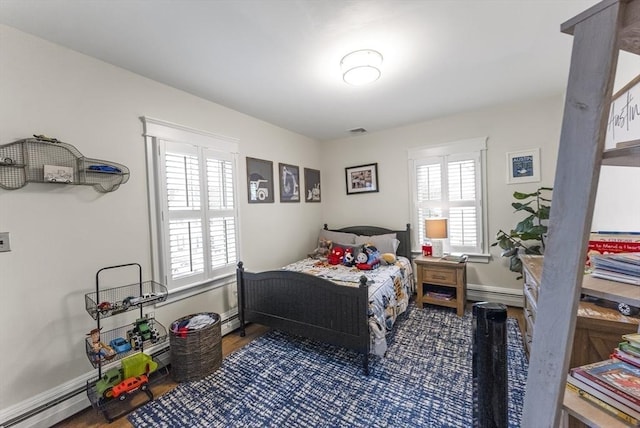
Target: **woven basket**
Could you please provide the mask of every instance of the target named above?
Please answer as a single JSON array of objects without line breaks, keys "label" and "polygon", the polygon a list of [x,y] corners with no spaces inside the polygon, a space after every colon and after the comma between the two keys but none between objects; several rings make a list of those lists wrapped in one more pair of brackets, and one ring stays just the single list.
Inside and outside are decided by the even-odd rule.
[{"label": "woven basket", "polygon": [[188,320],[197,315],[207,315],[213,318],[214,322],[207,326],[197,330],[175,331],[171,327],[170,332],[171,370],[173,379],[178,382],[198,380],[212,373],[220,367],[222,360],[220,316],[216,313],[191,314],[174,321],[173,326]]}]

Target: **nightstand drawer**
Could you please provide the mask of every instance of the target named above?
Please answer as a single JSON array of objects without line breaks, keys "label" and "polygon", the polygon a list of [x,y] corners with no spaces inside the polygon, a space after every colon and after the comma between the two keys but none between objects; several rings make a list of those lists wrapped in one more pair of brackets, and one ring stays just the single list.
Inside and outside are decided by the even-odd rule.
[{"label": "nightstand drawer", "polygon": [[435,267],[430,267],[428,268],[423,268],[422,275],[422,280],[425,282],[437,284],[450,285],[454,286],[457,284],[456,271],[455,269],[446,269]]}]

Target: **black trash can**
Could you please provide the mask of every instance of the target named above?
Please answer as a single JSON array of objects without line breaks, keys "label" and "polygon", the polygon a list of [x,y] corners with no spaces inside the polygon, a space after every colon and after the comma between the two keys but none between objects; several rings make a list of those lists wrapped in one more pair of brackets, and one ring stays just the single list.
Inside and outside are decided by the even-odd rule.
[{"label": "black trash can", "polygon": [[170,334],[171,368],[172,378],[177,382],[198,380],[212,373],[220,367],[222,361],[221,330],[220,316],[215,313],[202,313],[185,316],[171,323]]},{"label": "black trash can", "polygon": [[487,302],[481,302],[473,305],[473,391],[474,428],[503,428],[508,426],[508,389],[507,350],[507,307],[503,304]]}]

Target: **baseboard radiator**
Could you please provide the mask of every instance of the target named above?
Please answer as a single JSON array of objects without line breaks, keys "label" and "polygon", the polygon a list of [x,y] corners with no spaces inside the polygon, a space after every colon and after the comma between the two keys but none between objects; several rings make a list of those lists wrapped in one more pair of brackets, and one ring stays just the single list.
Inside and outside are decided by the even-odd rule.
[{"label": "baseboard radiator", "polygon": [[509,289],[500,287],[480,285],[478,284],[467,284],[467,301],[478,302],[484,301],[504,304],[508,306],[517,307],[523,307],[524,303],[524,299],[522,289]]},{"label": "baseboard radiator", "polygon": [[[47,428],[91,406],[86,393],[86,382],[96,376],[98,370],[93,370],[85,374],[6,409],[0,410],[0,428]],[[225,313],[221,314],[221,335],[223,336],[241,327],[236,309]],[[158,355],[159,362],[168,364],[170,359],[170,353],[166,351],[169,346],[168,340],[160,346],[149,349],[148,352],[153,355]]]}]

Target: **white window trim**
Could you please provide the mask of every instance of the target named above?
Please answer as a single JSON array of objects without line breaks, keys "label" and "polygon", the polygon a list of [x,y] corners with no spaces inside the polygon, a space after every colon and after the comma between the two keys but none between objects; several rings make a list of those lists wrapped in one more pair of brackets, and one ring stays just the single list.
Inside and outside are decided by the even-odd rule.
[{"label": "white window trim", "polygon": [[[480,137],[462,140],[431,146],[412,148],[408,149],[409,186],[412,197],[410,200],[411,221],[413,225],[417,225],[418,219],[417,220],[416,197],[417,193],[415,171],[415,161],[433,157],[439,157],[458,154],[474,152],[480,152],[481,169],[480,173],[482,196],[482,218],[481,245],[482,253],[466,253],[468,257],[468,262],[481,263],[489,263],[491,256],[489,252],[488,233],[487,183],[487,161],[486,154],[488,137]],[[423,237],[417,236],[418,231],[418,227],[413,227],[414,233],[413,241],[419,247]],[[420,253],[420,249],[414,249],[414,253]]]},{"label": "white window trim", "polygon": [[[204,131],[149,117],[142,115],[141,120],[144,126],[145,150],[147,169],[148,196],[150,225],[152,276],[155,281],[166,284],[166,264],[162,228],[158,213],[162,212],[163,201],[159,194],[162,188],[161,182],[162,178],[158,176],[158,168],[153,167],[157,164],[159,155],[157,140],[164,140],[201,146],[232,154],[235,172],[239,171],[238,164],[239,144],[237,139],[218,135]],[[235,271],[199,282],[168,290],[168,297],[166,301],[155,306],[161,306],[235,282]],[[236,232],[238,258],[240,261],[241,249],[240,226]],[[240,219],[238,198],[236,198],[235,208],[236,216],[239,225]],[[234,182],[234,194],[239,195],[238,180],[237,176]]]}]

